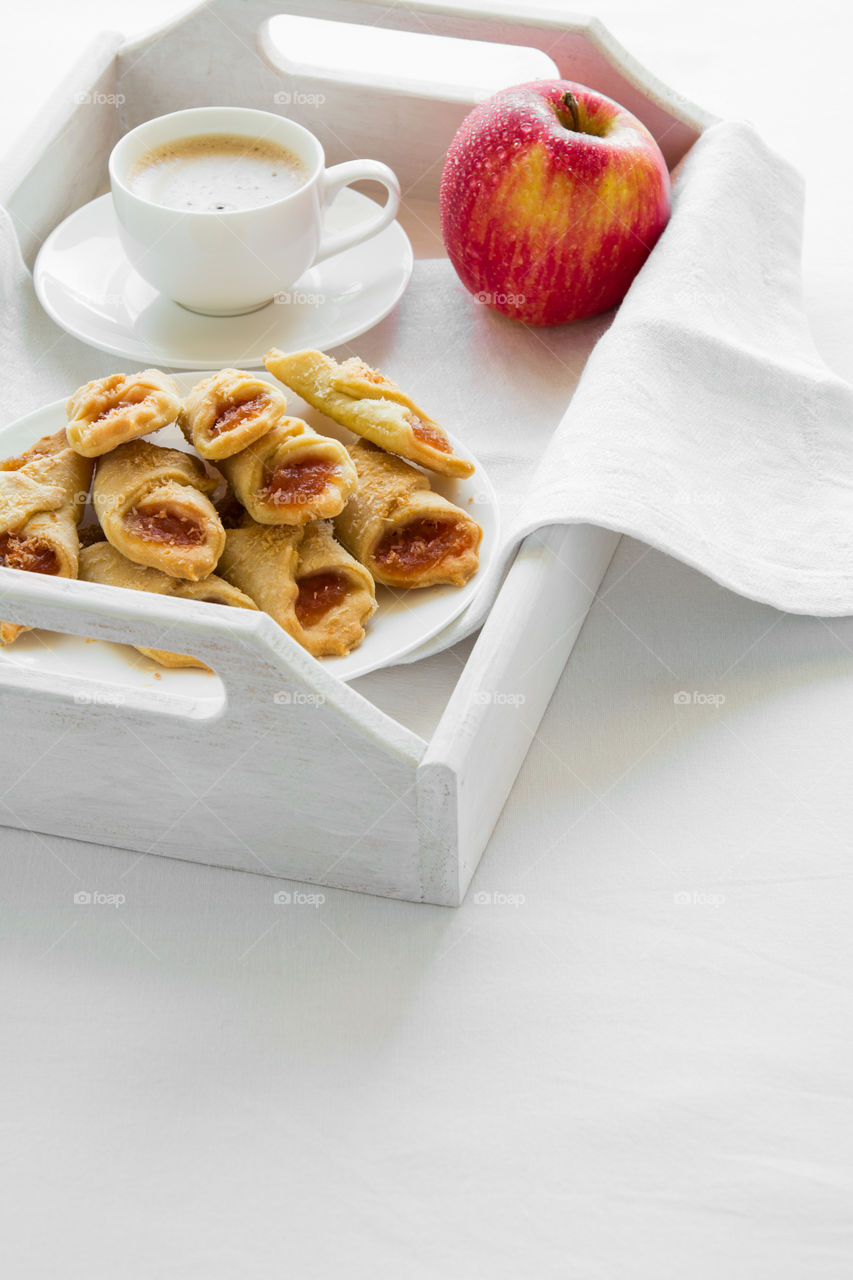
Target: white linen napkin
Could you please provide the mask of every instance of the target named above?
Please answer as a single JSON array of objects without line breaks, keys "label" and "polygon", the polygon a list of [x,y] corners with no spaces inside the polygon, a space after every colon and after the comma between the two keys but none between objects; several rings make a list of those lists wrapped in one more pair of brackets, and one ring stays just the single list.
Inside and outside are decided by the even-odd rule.
[{"label": "white linen napkin", "polygon": [[[671,222],[616,314],[553,329],[532,329],[488,311],[465,291],[446,260],[421,261],[401,305],[380,325],[340,350],[381,367],[480,457],[497,490],[502,510],[502,563],[530,530],[556,523],[592,523],[624,531],[699,569],[724,586],[786,611],[830,615],[853,614],[853,388],[828,370],[814,348],[801,306],[799,273],[802,203],[801,179],[745,124],[726,122],[711,127],[694,145],[675,180]],[[0,218],[0,363],[0,422],[8,422],[104,374],[138,366],[88,347],[60,331],[39,307],[6,212]],[[491,590],[479,598],[441,637],[451,644],[479,626],[491,602]]]}]

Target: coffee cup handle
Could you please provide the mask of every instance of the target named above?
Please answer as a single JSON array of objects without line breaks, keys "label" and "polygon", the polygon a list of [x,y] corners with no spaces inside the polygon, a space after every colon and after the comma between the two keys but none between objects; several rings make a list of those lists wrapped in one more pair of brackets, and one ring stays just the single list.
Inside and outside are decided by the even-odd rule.
[{"label": "coffee cup handle", "polygon": [[321,196],[323,209],[328,208],[343,188],[354,181],[368,179],[382,183],[389,194],[384,205],[378,208],[375,215],[353,228],[341,232],[324,234],[314,260],[316,264],[377,234],[393,221],[399,209],[401,193],[399,181],[393,171],[386,165],[378,161],[364,159],[345,162],[325,170],[321,180]]}]

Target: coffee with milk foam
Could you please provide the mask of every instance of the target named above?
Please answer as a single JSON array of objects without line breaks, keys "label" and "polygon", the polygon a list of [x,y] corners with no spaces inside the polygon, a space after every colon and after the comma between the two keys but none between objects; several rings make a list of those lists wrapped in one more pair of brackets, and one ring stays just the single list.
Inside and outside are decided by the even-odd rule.
[{"label": "coffee with milk foam", "polygon": [[267,139],[230,134],[207,134],[182,138],[150,149],[134,165],[128,177],[128,185],[136,195],[163,207],[185,211],[214,213],[250,209],[273,203],[294,192],[309,179],[309,169],[298,156],[283,146]]}]

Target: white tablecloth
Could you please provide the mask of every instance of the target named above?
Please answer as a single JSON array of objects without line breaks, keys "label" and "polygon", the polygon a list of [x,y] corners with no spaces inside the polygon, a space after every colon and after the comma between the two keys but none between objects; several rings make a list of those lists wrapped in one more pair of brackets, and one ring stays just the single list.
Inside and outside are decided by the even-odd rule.
[{"label": "white tablecloth", "polygon": [[[4,1023],[0,1086],[4,1273],[17,1280],[233,1280],[353,1276],[385,1280],[571,1279],[847,1280],[853,1269],[850,1105],[853,809],[849,767],[853,711],[853,621],[787,617],[739,598],[643,546],[623,540],[463,908],[453,912],[325,890],[325,902],[275,905],[272,881],[0,829]],[[637,8],[616,0],[599,11],[618,39],[674,86],[719,114],[746,116],[807,175],[806,294],[817,342],[831,366],[853,378],[853,208],[844,99],[852,22],[826,0],[803,9],[748,0],[686,11],[671,0]],[[80,41],[79,19],[60,6],[23,11],[6,62],[30,60],[44,22]],[[451,684],[469,644],[398,674],[411,684],[412,724],[417,728],[420,689]],[[5,144],[14,138],[18,108],[9,87],[0,90]],[[124,896],[122,905],[74,905],[78,892]]]}]

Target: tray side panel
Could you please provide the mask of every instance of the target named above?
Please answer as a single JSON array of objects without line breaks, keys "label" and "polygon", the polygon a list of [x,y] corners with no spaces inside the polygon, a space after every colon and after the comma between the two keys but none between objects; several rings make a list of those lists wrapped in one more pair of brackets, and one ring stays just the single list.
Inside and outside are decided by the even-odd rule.
[{"label": "tray side panel", "polygon": [[29,690],[15,695],[6,690],[0,696],[3,736],[16,743],[16,775],[0,801],[1,824],[205,864],[419,901],[421,894],[414,801],[414,769],[408,761],[394,760],[317,710],[292,706],[275,708],[279,724],[274,732],[265,720],[225,714],[216,724],[201,726],[180,716],[149,714],[105,701],[82,704]]},{"label": "tray side panel", "polygon": [[266,616],[233,610],[225,626],[218,608],[158,597],[146,602],[146,616],[137,618],[119,590],[60,580],[32,583],[35,576],[2,569],[3,613],[11,620],[121,642],[132,641],[200,656],[223,678],[224,700],[197,704],[91,679],[51,680],[4,661],[0,667],[0,724],[6,773],[0,807],[0,823],[188,860],[415,900],[422,896],[414,776],[425,744],[329,675]]},{"label": "tray side panel", "polygon": [[[619,541],[619,534],[586,525],[552,527],[526,538],[486,622],[421,765],[418,776],[425,866],[433,866],[437,889],[449,903],[461,902],[535,734]],[[447,850],[456,845],[459,857],[450,861]]]}]

